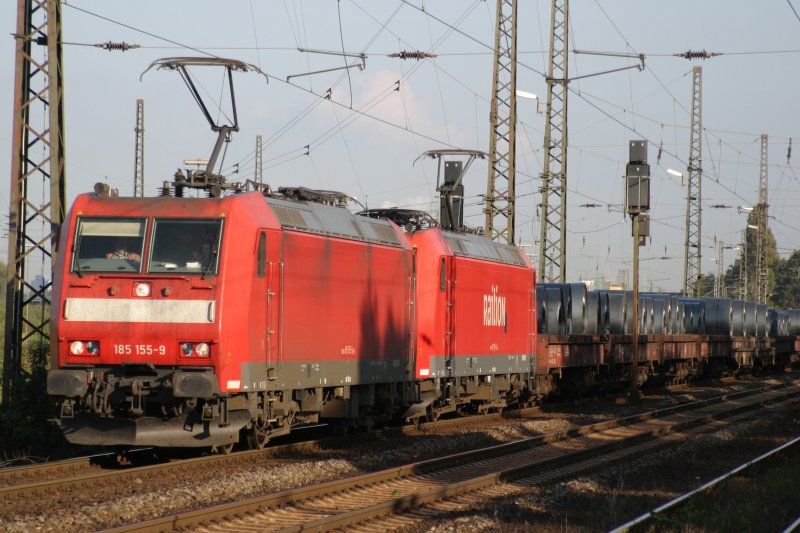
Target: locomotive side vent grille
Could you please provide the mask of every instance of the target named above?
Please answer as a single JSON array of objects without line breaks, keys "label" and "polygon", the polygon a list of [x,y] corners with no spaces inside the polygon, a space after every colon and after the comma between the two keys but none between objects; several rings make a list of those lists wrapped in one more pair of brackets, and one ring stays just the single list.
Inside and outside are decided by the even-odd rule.
[{"label": "locomotive side vent grille", "polygon": [[282,227],[323,235],[373,243],[396,246],[400,246],[401,242],[394,230],[389,224],[381,221],[365,219],[354,219],[350,213],[340,208],[332,208],[320,205],[311,205],[309,210],[295,208],[271,202],[271,208]]},{"label": "locomotive side vent grille", "polygon": [[375,234],[375,240],[384,243],[395,244],[399,244],[397,236],[393,228],[389,226],[385,226],[376,224],[369,224],[368,227],[370,227]]},{"label": "locomotive side vent grille", "polygon": [[455,255],[460,256],[497,262],[520,266],[526,265],[515,247],[491,241],[484,237],[464,235],[456,235],[447,233],[445,236],[446,241]]},{"label": "locomotive side vent grille", "polygon": [[273,205],[272,208],[275,214],[282,226],[308,230],[311,229],[301,210],[282,207]]}]

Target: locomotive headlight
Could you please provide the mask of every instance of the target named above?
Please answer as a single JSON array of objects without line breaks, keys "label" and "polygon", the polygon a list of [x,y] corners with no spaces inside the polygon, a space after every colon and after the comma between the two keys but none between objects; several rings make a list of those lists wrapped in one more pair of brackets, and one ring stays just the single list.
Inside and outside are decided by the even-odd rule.
[{"label": "locomotive headlight", "polygon": [[80,356],[84,355],[95,356],[99,354],[99,342],[95,341],[81,341],[77,340],[71,342],[69,345],[69,350],[71,355]]},{"label": "locomotive headlight", "polygon": [[81,341],[74,341],[70,343],[70,353],[73,355],[82,355],[85,350],[85,344]]},{"label": "locomotive headlight", "polygon": [[209,345],[206,343],[198,343],[195,348],[195,351],[198,357],[208,357],[210,352]]},{"label": "locomotive headlight", "polygon": [[151,284],[147,282],[134,282],[134,292],[135,296],[140,297],[146,297],[150,296],[151,292]]},{"label": "locomotive headlight", "polygon": [[183,356],[188,357],[192,356],[194,352],[194,346],[190,343],[186,342],[181,345],[181,351],[183,355]]}]

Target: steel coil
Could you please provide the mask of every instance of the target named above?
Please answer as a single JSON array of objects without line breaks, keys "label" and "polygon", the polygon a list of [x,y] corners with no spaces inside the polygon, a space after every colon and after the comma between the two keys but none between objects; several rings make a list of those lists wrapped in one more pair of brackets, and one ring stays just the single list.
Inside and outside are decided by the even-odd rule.
[{"label": "steel coil", "polygon": [[756,330],[755,335],[758,337],[765,337],[767,334],[768,312],[768,306],[765,304],[756,304],[756,317],[755,321],[756,325]]},{"label": "steel coil", "polygon": [[626,311],[626,300],[625,293],[621,291],[610,291],[608,295],[609,323],[609,333],[614,334],[621,334],[625,333],[625,327],[627,320]]},{"label": "steel coil", "polygon": [[787,310],[782,310],[776,312],[778,316],[778,331],[776,332],[776,336],[786,336],[790,335],[790,317],[791,311]]},{"label": "steel coil", "polygon": [[767,336],[773,337],[781,335],[780,330],[780,312],[775,310],[770,309],[767,313],[768,319],[768,329]]},{"label": "steel coil", "polygon": [[745,303],[743,300],[732,300],[732,327],[733,335],[738,337],[746,335],[745,312],[746,314]]},{"label": "steel coil", "polygon": [[722,335],[733,336],[733,308],[732,301],[727,298],[712,298],[705,300],[705,319],[706,333],[710,335]]},{"label": "steel coil", "polygon": [[600,317],[600,295],[595,291],[588,291],[586,297],[586,317],[584,333],[593,335],[598,333],[601,318]]},{"label": "steel coil", "polygon": [[793,309],[789,311],[787,330],[789,335],[800,335],[800,309]]},{"label": "steel coil", "polygon": [[587,299],[587,286],[583,283],[568,283],[570,298],[570,302],[569,306],[570,312],[570,333],[575,334],[583,334],[586,327]]},{"label": "steel coil", "polygon": [[633,321],[636,317],[634,316],[633,309],[633,291],[627,290],[624,292],[625,304],[626,314],[625,312],[624,333],[627,334],[631,334],[633,327]]},{"label": "steel coil", "polygon": [[664,330],[666,322],[666,311],[669,301],[668,299],[662,298],[655,298],[653,301],[653,307],[651,333],[659,335],[666,333]]},{"label": "steel coil", "polygon": [[652,333],[652,325],[653,303],[652,297],[646,296],[639,298],[639,316],[638,333],[644,335]]},{"label": "steel coil", "polygon": [[565,309],[562,292],[560,288],[551,287],[546,289],[546,300],[547,314],[546,321],[548,334],[564,335],[567,331],[567,327]]},{"label": "steel coil", "polygon": [[790,324],[789,320],[790,312],[785,310],[783,311],[777,311],[777,330],[774,336],[788,336],[789,334]]},{"label": "steel coil", "polygon": [[537,331],[542,334],[547,333],[546,321],[547,313],[545,291],[544,285],[540,284],[536,286],[535,292],[537,316]]},{"label": "steel coil", "polygon": [[673,318],[673,334],[682,334],[686,333],[685,326],[685,313],[686,315],[685,303],[681,298],[675,300],[675,310]]},{"label": "steel coil", "polygon": [[744,336],[755,336],[757,331],[756,322],[756,303],[752,301],[745,301],[745,313],[744,315],[745,327]]},{"label": "steel coil", "polygon": [[597,332],[602,335],[608,335],[608,324],[610,320],[609,316],[608,297],[608,292],[600,292],[600,323]]},{"label": "steel coil", "polygon": [[670,297],[671,312],[670,331],[671,334],[678,334],[683,333],[682,329],[683,319],[683,307],[680,301],[680,296],[674,295]]},{"label": "steel coil", "polygon": [[683,318],[683,323],[680,325],[681,333],[686,334],[690,334],[692,329],[692,322],[693,312],[692,303],[685,301],[681,301],[679,305],[681,305],[683,310],[682,316]]}]

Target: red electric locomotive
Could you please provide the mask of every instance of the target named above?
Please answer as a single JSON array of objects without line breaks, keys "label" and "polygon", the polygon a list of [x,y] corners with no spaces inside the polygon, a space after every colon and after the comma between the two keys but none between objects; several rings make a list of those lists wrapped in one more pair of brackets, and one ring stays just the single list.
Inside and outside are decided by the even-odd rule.
[{"label": "red electric locomotive", "polygon": [[416,378],[423,380],[430,377],[443,379],[450,390],[446,394],[438,394],[432,403],[434,414],[455,410],[475,410],[479,412],[517,402],[525,390],[530,390],[530,377],[534,374],[535,310],[534,273],[527,257],[514,246],[494,242],[484,236],[460,232],[444,231],[438,227],[412,233],[411,239],[417,253],[417,279],[418,325],[416,363]]},{"label": "red electric locomotive", "polygon": [[144,199],[81,195],[75,202],[61,236],[57,280],[52,309],[52,370],[48,377],[48,392],[60,398],[59,421],[68,440],[74,443],[175,446],[219,446],[235,442],[244,428],[255,444],[263,444],[268,434],[286,432],[293,424],[329,416],[357,418],[361,408],[404,393],[403,384],[412,373],[413,252],[403,233],[390,222],[352,216],[347,210],[318,203],[264,197],[258,193],[245,193],[221,198],[197,199],[163,197]]},{"label": "red electric locomotive", "polygon": [[57,420],[69,442],[80,444],[227,448],[244,436],[251,447],[262,447],[271,436],[288,433],[292,426],[325,420],[360,426],[403,417],[435,416],[451,410],[499,408],[524,397],[532,372],[535,325],[532,268],[517,248],[493,243],[485,237],[428,229],[410,236],[390,220],[355,215],[339,206],[341,195],[290,188],[279,194],[243,193],[217,198],[116,198],[103,193],[78,196],[61,234],[52,311],[52,369],[48,376],[48,392],[58,400]]}]

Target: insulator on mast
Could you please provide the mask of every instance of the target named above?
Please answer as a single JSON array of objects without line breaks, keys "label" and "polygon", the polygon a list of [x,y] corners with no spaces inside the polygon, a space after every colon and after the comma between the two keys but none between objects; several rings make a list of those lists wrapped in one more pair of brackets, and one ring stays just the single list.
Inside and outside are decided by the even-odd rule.
[{"label": "insulator on mast", "polygon": [[391,58],[408,59],[414,59],[418,60],[428,58],[433,58],[437,57],[437,54],[420,51],[399,51],[401,52],[391,53],[387,56]]},{"label": "insulator on mast", "polygon": [[690,50],[682,53],[672,54],[677,57],[682,57],[689,60],[696,59],[703,59],[703,60],[722,55],[722,53],[718,52],[711,52],[706,50],[694,51]]},{"label": "insulator on mast", "polygon": [[134,44],[129,44],[125,42],[120,43],[116,42],[109,41],[105,43],[94,44],[95,47],[104,49],[110,51],[116,50],[125,51],[132,49],[140,48],[140,45]]}]

